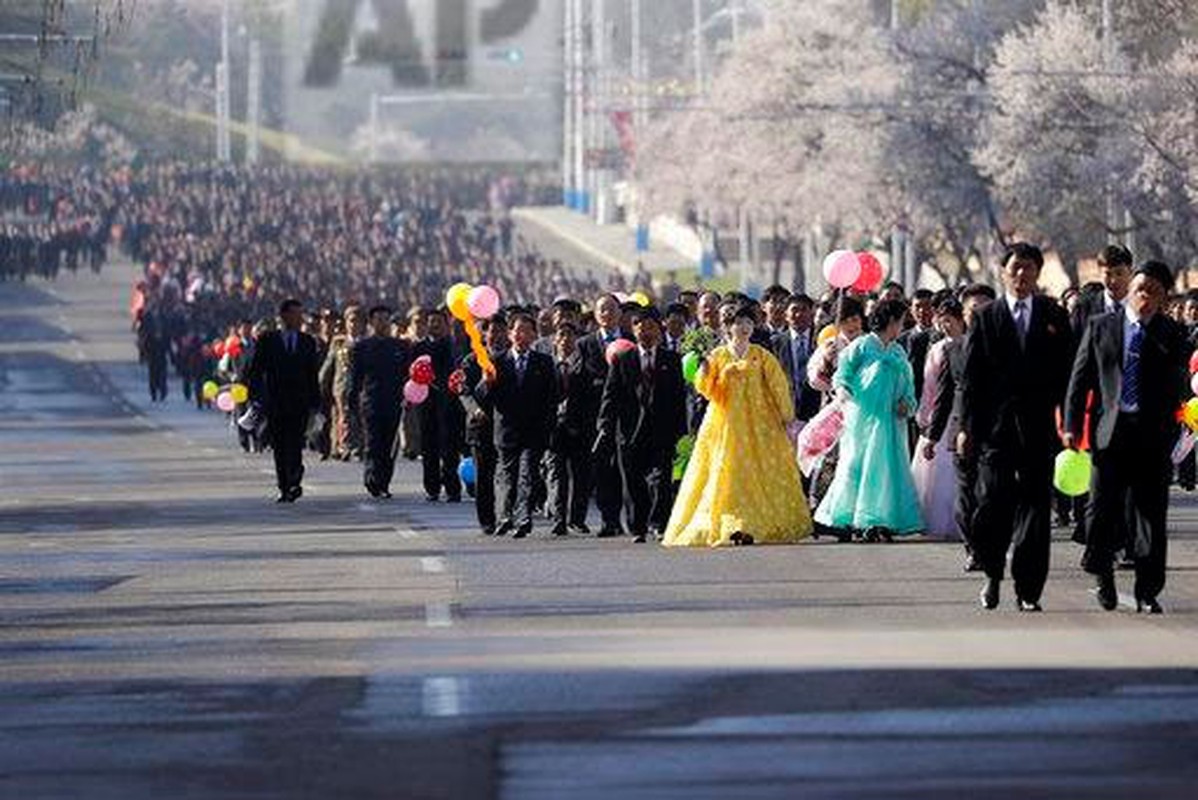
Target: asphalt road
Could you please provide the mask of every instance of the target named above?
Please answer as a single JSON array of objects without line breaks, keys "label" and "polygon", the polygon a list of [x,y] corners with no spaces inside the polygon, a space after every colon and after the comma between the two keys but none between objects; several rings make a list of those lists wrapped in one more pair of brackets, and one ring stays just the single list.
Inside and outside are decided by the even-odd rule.
[{"label": "asphalt road", "polygon": [[1175,497],[1166,616],[1098,611],[1071,543],[1057,542],[1043,616],[976,608],[977,578],[961,574],[959,548],[948,544],[840,545],[823,541],[790,547],[685,552],[594,538],[493,540],[476,535],[470,506],[427,505],[413,464],[401,466],[395,501],[369,500],[355,465],[310,463],[305,497],[293,507],[273,504],[270,457],[240,455],[222,416],[188,408],[173,381],[169,403],[151,407],[125,316],[131,272],[117,264],[100,276],[66,277],[54,284],[0,285],[0,796],[16,798],[436,798],[1067,797],[1193,797],[1198,768],[1198,505],[1192,496]]}]

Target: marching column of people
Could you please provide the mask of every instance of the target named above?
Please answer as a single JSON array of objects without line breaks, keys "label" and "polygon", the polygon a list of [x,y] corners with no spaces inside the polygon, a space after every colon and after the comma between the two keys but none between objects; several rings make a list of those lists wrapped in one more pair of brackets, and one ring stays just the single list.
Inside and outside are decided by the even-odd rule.
[{"label": "marching column of people", "polygon": [[[1129,252],[1109,247],[1098,258],[1107,293],[1084,309],[1056,301],[1038,290],[1044,255],[1034,246],[1016,243],[1000,261],[1001,293],[979,284],[916,298],[927,305],[908,306],[891,285],[876,296],[826,296],[819,301],[774,287],[765,305],[739,294],[681,293],[666,313],[604,293],[588,315],[574,298],[556,298],[548,310],[512,305],[481,324],[494,370],[483,369],[443,307],[395,315],[388,306],[346,310],[350,339],[336,317],[306,318],[299,300],[283,303],[276,326],[239,326],[247,366],[231,366],[246,381],[267,424],[263,441],[274,450],[281,503],[302,496],[302,451],[332,411],[334,453],[345,431],[357,430],[367,493],[387,500],[397,455],[416,449],[428,501],[459,502],[464,488],[473,493],[479,527],[486,535],[528,537],[541,517],[554,537],[588,534],[591,503],[598,509],[598,537],[702,547],[797,542],[814,532],[846,541],[884,541],[917,534],[963,544],[966,570],[986,573],[978,601],[988,610],[998,607],[1008,566],[1017,610],[1039,612],[1050,567],[1055,459],[1062,450],[1092,447],[1093,481],[1089,497],[1055,520],[1084,544],[1083,568],[1095,576],[1095,595],[1104,610],[1116,607],[1115,568],[1125,561],[1135,569],[1134,599],[1141,610],[1158,613],[1166,575],[1168,490],[1175,473],[1172,456],[1181,429],[1177,412],[1187,394],[1192,333],[1169,306],[1173,274],[1160,261],[1133,266]],[[832,409],[843,415],[842,429],[806,482],[796,466],[795,436]],[[428,399],[417,406],[403,400],[403,386],[413,361],[425,355],[434,368]],[[684,379],[683,354],[700,355],[692,383]],[[464,454],[472,459],[463,486],[458,463]]]}]

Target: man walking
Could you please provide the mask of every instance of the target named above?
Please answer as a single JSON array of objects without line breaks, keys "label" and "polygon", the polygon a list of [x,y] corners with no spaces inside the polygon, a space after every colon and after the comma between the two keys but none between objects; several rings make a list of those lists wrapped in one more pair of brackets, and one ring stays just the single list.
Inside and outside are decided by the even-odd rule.
[{"label": "man walking", "polygon": [[371,335],[356,342],[351,357],[350,414],[360,415],[364,444],[364,486],[372,497],[386,499],[391,497],[389,489],[394,470],[393,444],[399,427],[402,410],[402,392],[411,362],[408,344],[391,336],[391,310],[383,304],[370,309],[368,317]]},{"label": "man walking", "polygon": [[648,307],[637,313],[633,324],[637,347],[623,353],[616,358],[606,381],[599,417],[599,450],[604,441],[614,441],[618,445],[632,506],[631,532],[638,543],[645,542],[650,534],[659,535],[664,532],[672,506],[672,463],[677,442],[686,432],[686,394],[679,355],[660,347],[662,335],[660,315],[656,308]]},{"label": "man walking", "polygon": [[264,334],[259,340],[248,373],[248,384],[252,395],[265,411],[270,431],[279,491],[278,503],[292,503],[302,495],[301,483],[304,470],[302,454],[306,430],[310,415],[319,409],[320,399],[317,377],[317,349],[314,339],[300,330],[303,323],[304,308],[300,300],[288,299],[281,304],[279,314],[283,329]]},{"label": "man walking", "polygon": [[977,508],[974,518],[974,547],[988,577],[980,596],[985,609],[997,608],[1009,548],[1013,545],[1011,568],[1019,611],[1041,612],[1040,598],[1048,572],[1051,538],[1052,463],[1059,446],[1054,411],[1063,402],[1072,358],[1073,338],[1067,313],[1051,299],[1036,294],[1036,286],[1043,264],[1042,251],[1028,243],[1016,243],[1004,255],[1001,274],[1006,296],[979,311],[966,339],[961,389],[961,431],[958,436],[958,454],[978,458]]},{"label": "man walking", "polygon": [[1094,471],[1086,518],[1083,569],[1096,577],[1098,603],[1104,610],[1114,610],[1118,602],[1113,570],[1115,552],[1126,545],[1135,565],[1135,599],[1138,612],[1161,613],[1158,597],[1165,584],[1167,512],[1172,450],[1179,431],[1175,414],[1187,391],[1187,364],[1192,349],[1182,326],[1160,312],[1174,281],[1170,268],[1159,262],[1148,262],[1136,270],[1121,311],[1092,317],[1087,324],[1075,361],[1066,404],[1065,445],[1073,450],[1081,439],[1088,395],[1096,397],[1090,412]]}]

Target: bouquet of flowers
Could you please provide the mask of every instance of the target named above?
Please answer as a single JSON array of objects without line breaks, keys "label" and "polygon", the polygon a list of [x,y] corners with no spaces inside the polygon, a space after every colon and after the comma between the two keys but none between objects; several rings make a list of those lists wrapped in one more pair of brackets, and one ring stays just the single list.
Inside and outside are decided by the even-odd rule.
[{"label": "bouquet of flowers", "polygon": [[682,337],[681,348],[684,355],[694,354],[700,360],[704,359],[717,347],[722,343],[717,333],[705,326],[701,325],[686,332]]},{"label": "bouquet of flowers", "polygon": [[832,449],[839,439],[844,426],[844,416],[842,402],[838,399],[824,408],[802,428],[797,437],[797,456],[800,468],[804,475],[811,475],[822,456]]}]

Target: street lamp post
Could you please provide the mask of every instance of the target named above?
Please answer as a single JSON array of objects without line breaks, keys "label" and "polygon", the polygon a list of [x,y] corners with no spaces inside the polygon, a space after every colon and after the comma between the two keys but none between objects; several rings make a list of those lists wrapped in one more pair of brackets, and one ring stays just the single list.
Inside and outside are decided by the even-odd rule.
[{"label": "street lamp post", "polygon": [[223,162],[231,161],[229,83],[229,0],[223,0],[221,12],[220,49],[220,60],[216,68],[216,113],[217,119],[216,140],[217,160]]}]

